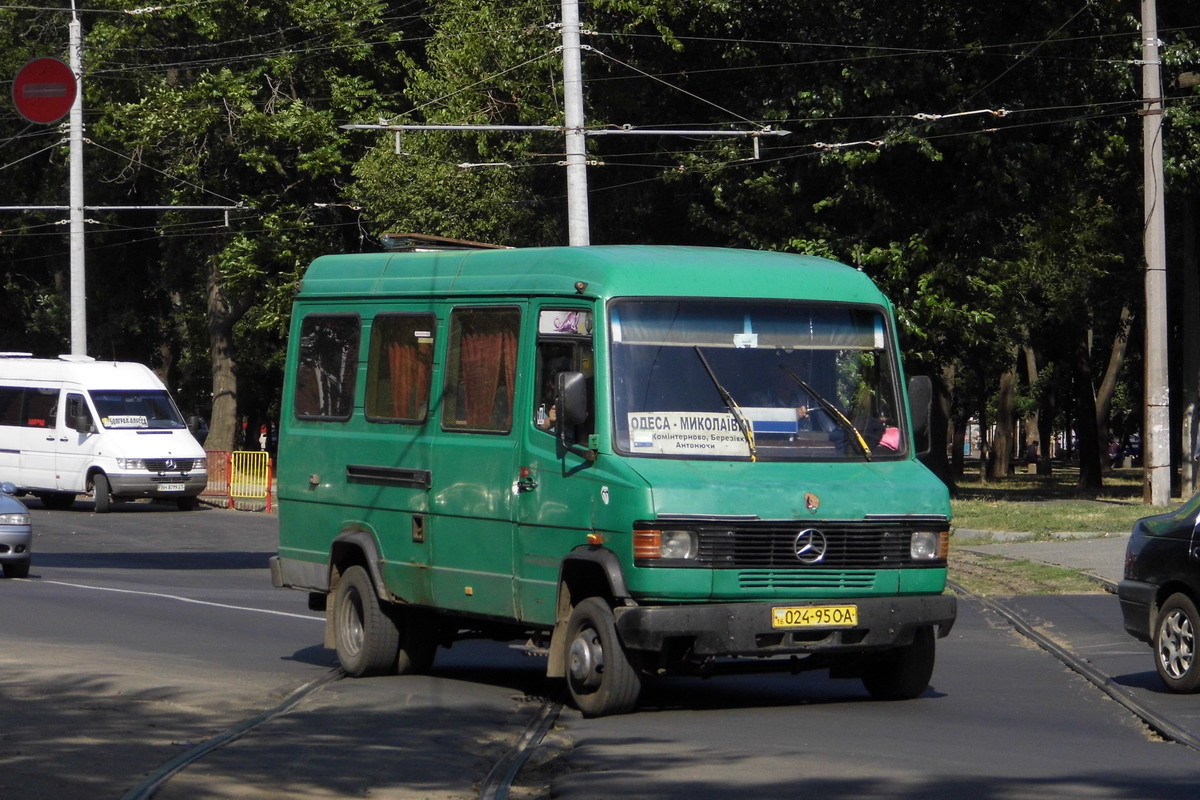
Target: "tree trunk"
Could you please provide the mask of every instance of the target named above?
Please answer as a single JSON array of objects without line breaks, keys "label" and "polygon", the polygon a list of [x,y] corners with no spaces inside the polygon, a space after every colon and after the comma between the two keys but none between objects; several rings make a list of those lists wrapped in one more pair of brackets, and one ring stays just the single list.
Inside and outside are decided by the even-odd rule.
[{"label": "tree trunk", "polygon": [[1108,363],[1096,397],[1096,406],[1095,425],[1098,444],[1102,449],[1102,459],[1106,457],[1104,453],[1112,437],[1109,424],[1112,402],[1127,349],[1129,328],[1132,321],[1132,313],[1127,304],[1121,308],[1119,328],[1113,342]]},{"label": "tree trunk", "polygon": [[[1037,403],[1028,403],[1029,410],[1024,419],[1024,428],[1025,436],[1023,444],[1026,452],[1030,452],[1031,445],[1037,454],[1037,462],[1047,457],[1048,451],[1045,438],[1041,434],[1039,419],[1039,409]],[[1038,386],[1038,373],[1037,356],[1032,347],[1024,347],[1023,351],[1027,385],[1031,388],[1029,393],[1033,396]]]},{"label": "tree trunk", "polygon": [[1200,265],[1198,261],[1196,227],[1197,204],[1193,197],[1186,195],[1183,199],[1184,211],[1181,219],[1182,241],[1181,264],[1182,278],[1182,308],[1192,310],[1180,314],[1181,338],[1181,373],[1179,385],[1182,389],[1181,408],[1182,413],[1181,436],[1178,451],[1181,468],[1181,495],[1188,498],[1200,489],[1200,473],[1195,458],[1200,430],[1200,343],[1200,316],[1194,311],[1200,307]]},{"label": "tree trunk", "polygon": [[1101,466],[1101,455],[1095,423],[1097,409],[1095,392],[1093,387],[1088,340],[1088,335],[1079,340],[1076,350],[1075,380],[1077,431],[1080,472],[1078,484],[1080,488],[1094,490],[1102,488],[1103,474]]},{"label": "tree trunk", "polygon": [[212,369],[212,408],[206,450],[233,451],[243,446],[238,413],[238,392],[234,342],[234,325],[250,309],[248,300],[234,301],[227,297],[220,284],[218,266],[210,266],[208,286],[208,323]]},{"label": "tree trunk", "polygon": [[1014,354],[1008,368],[1000,377],[997,398],[996,434],[992,443],[994,456],[994,476],[1008,476],[1013,459],[1013,443],[1015,439],[1014,425],[1015,421],[1014,402],[1017,379]]}]

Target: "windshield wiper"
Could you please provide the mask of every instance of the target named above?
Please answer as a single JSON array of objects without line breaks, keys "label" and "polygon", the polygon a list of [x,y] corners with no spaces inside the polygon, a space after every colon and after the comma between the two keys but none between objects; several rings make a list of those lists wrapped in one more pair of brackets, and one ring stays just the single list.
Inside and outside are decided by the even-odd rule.
[{"label": "windshield wiper", "polygon": [[843,428],[844,432],[851,434],[852,438],[859,446],[866,460],[871,461],[871,451],[865,439],[852,422],[830,401],[823,396],[786,366],[780,365],[781,369],[811,397]]},{"label": "windshield wiper", "polygon": [[734,417],[747,442],[751,461],[755,463],[757,454],[753,431],[750,423],[732,396],[721,384],[708,362],[699,345],[694,345],[694,349],[727,408]]}]

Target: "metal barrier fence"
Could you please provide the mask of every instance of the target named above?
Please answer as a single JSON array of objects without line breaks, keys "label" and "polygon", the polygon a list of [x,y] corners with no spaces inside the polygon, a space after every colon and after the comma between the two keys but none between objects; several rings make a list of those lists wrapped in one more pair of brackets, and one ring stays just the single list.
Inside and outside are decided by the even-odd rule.
[{"label": "metal barrier fence", "polygon": [[264,451],[208,451],[208,484],[201,496],[225,498],[230,509],[272,511],[273,500],[272,495],[273,472],[270,454]]}]

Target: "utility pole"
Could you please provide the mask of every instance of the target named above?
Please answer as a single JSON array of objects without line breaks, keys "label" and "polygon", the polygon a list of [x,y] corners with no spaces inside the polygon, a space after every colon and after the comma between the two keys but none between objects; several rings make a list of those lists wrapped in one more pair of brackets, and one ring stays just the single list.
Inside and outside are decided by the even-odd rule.
[{"label": "utility pole", "polygon": [[1160,68],[1156,0],[1142,0],[1143,153],[1144,163],[1144,233],[1145,353],[1144,396],[1145,418],[1143,434],[1144,502],[1154,506],[1169,505],[1171,492],[1169,396],[1168,381],[1166,299],[1167,290],[1165,248],[1163,147],[1162,135],[1164,108]]},{"label": "utility pole", "polygon": [[[562,41],[564,125],[560,127],[548,125],[394,124],[382,120],[377,124],[350,124],[339,126],[344,130],[392,131],[396,136],[396,152],[401,153],[399,136],[406,131],[458,130],[463,131],[542,131],[563,133],[565,137],[568,218],[568,245],[585,246],[590,244],[586,143],[587,136],[620,135],[681,136],[696,137],[750,137],[753,142],[755,159],[759,157],[759,139],[763,137],[778,137],[790,135],[789,131],[771,129],[770,125],[753,131],[650,129],[639,129],[629,125],[616,129],[587,130],[585,124],[581,51],[585,48],[580,41],[579,0],[562,0],[560,25]],[[459,165],[464,167],[486,165]]]},{"label": "utility pole", "polygon": [[569,246],[584,246],[590,244],[590,227],[587,188],[586,140],[584,129],[583,81],[582,77],[580,31],[578,0],[562,0],[562,21],[563,81],[565,125]]},{"label": "utility pole", "polygon": [[69,185],[70,279],[70,337],[71,355],[87,356],[87,327],[85,273],[83,135],[82,111],[83,99],[82,74],[82,43],[81,24],[72,0],[72,16],[69,26],[69,65],[76,79],[76,95],[69,112]]}]

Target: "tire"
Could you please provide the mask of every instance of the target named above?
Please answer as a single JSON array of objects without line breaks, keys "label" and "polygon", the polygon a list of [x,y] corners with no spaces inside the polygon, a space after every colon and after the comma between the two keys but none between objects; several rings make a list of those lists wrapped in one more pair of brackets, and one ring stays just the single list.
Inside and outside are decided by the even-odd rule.
[{"label": "tire", "polygon": [[886,652],[869,664],[862,676],[864,686],[873,698],[881,700],[905,700],[917,698],[927,690],[932,675],[935,659],[935,639],[932,627],[923,627],[915,631],[912,644]]},{"label": "tire", "polygon": [[641,690],[641,677],[632,664],[618,636],[612,611],[603,600],[590,596],[575,606],[569,618],[565,640],[568,688],[575,704],[585,717],[596,717],[629,712],[635,707]]},{"label": "tire", "polygon": [[191,511],[195,509],[197,505],[197,499],[194,495],[189,497],[182,497],[177,499],[176,502],[178,510],[183,511]]},{"label": "tire", "polygon": [[41,501],[44,507],[49,510],[64,510],[70,507],[74,503],[76,496],[74,493],[66,492],[44,492],[36,495]]},{"label": "tire", "polygon": [[363,567],[356,565],[348,568],[339,581],[334,593],[333,624],[337,656],[343,669],[352,677],[364,677],[392,673],[396,667],[399,645],[399,632],[394,622],[382,609],[367,571]]},{"label": "tire", "polygon": [[104,473],[97,473],[94,477],[93,482],[95,513],[106,513],[110,511],[111,507],[111,490],[109,481],[107,477]]},{"label": "tire", "polygon": [[30,570],[31,562],[30,558],[22,561],[11,561],[3,563],[3,573],[5,578],[14,579],[20,579],[27,578]]},{"label": "tire", "polygon": [[394,671],[399,675],[427,674],[432,668],[438,646],[436,626],[431,613],[424,609],[399,605],[393,606],[390,616],[398,631],[398,653]]},{"label": "tire", "polygon": [[1193,693],[1200,689],[1200,660],[1197,653],[1197,633],[1200,628],[1200,615],[1194,602],[1185,594],[1177,593],[1170,596],[1162,605],[1157,616],[1153,640],[1156,668],[1167,689],[1177,693]]}]

